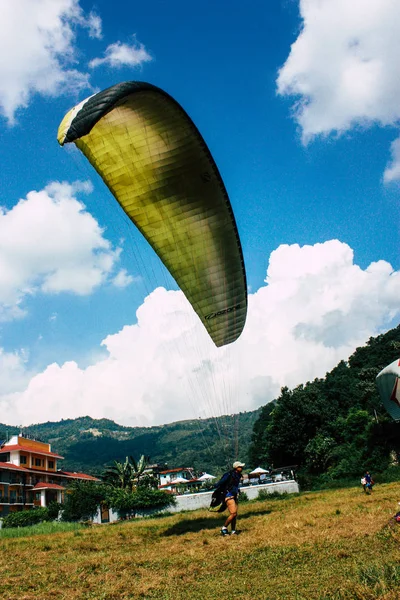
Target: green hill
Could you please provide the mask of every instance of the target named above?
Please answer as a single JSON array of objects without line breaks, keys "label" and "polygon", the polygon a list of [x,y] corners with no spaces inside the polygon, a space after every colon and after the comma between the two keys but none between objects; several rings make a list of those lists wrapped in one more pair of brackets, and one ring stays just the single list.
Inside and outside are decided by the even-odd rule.
[{"label": "green hill", "polygon": [[[131,455],[137,458],[142,454],[149,455],[152,462],[167,463],[169,468],[181,467],[192,467],[218,474],[238,456],[245,456],[249,445],[254,424],[260,411],[253,411],[217,418],[188,420],[160,426],[148,427],[125,427],[107,419],[95,419],[85,417],[38,424],[22,429],[23,434],[51,443],[53,450],[61,454],[65,459],[62,463],[62,469],[97,474],[103,471],[105,466],[110,464],[115,460],[124,460],[126,456]],[[22,430],[18,428],[0,424],[0,439],[5,439]]]},{"label": "green hill", "polygon": [[376,376],[382,369],[400,356],[400,326],[370,340],[366,345],[357,349],[347,362],[342,361],[322,379],[316,379],[292,389],[282,388],[279,398],[263,407],[255,426],[249,453],[251,462],[273,465],[295,464],[299,466],[299,473],[302,485],[337,484],[338,480],[358,476],[367,470],[380,473],[392,466],[399,464],[400,448],[400,423],[396,423],[386,412],[379,397],[375,381]]}]

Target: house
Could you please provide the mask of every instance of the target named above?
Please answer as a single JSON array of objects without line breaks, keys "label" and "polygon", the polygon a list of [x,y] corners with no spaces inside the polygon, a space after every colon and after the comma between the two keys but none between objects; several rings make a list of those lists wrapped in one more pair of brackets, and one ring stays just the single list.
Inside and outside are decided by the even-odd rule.
[{"label": "house", "polygon": [[198,491],[203,483],[203,481],[195,476],[194,469],[190,467],[182,468],[171,469],[159,472],[159,477],[160,483],[158,487],[160,490],[167,491],[179,494],[189,492],[190,490],[194,491]]},{"label": "house", "polygon": [[172,469],[161,471],[159,473],[160,485],[159,487],[167,485],[174,481],[178,479],[183,479],[190,480],[195,479],[194,471],[193,468],[184,468],[180,468]]},{"label": "house", "polygon": [[99,481],[95,477],[82,473],[76,473],[64,471],[57,468],[63,457],[51,451],[50,444],[18,435],[11,437],[9,441],[0,443],[0,517],[4,517],[11,512],[30,509],[36,507],[46,507],[52,500],[63,504],[65,489],[71,481],[84,480]]}]

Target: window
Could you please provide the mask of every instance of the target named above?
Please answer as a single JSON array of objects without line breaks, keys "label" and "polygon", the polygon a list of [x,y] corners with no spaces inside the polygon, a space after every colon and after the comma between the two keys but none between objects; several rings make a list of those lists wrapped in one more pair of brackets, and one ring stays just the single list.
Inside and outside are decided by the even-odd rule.
[{"label": "window", "polygon": [[40,467],[42,466],[42,459],[36,458],[35,459],[35,466]]},{"label": "window", "polygon": [[23,455],[21,455],[20,458],[20,464],[23,465],[27,464],[27,457]]},{"label": "window", "polygon": [[54,467],[54,461],[50,461],[49,459],[48,463],[48,467],[49,469],[53,469]]}]

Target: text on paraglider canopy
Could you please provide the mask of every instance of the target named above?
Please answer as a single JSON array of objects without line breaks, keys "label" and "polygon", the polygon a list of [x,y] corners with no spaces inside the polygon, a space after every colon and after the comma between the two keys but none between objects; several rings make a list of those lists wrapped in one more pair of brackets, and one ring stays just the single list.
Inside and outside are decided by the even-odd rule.
[{"label": "text on paraglider canopy", "polygon": [[241,305],[237,303],[237,305],[215,312],[211,313],[210,314],[205,316],[205,319],[208,320],[230,313],[239,309]]}]

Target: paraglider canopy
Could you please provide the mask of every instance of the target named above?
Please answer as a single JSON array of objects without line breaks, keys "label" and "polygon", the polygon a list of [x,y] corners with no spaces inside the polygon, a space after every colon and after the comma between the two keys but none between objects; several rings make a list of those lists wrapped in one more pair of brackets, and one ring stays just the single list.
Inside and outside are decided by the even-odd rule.
[{"label": "paraglider canopy", "polygon": [[90,97],[68,112],[59,127],[58,140],[61,145],[72,141],[81,150],[102,178],[124,211],[154,249],[188,299],[215,344],[221,346],[235,341],[243,331],[247,310],[247,286],[241,245],[231,205],[224,184],[210,152],[195,125],[179,104],[165,92],[150,84],[139,82],[124,82],[116,85]]},{"label": "paraglider canopy", "polygon": [[400,359],[397,359],[381,371],[376,378],[376,382],[382,402],[385,408],[395,421],[400,420]]}]

